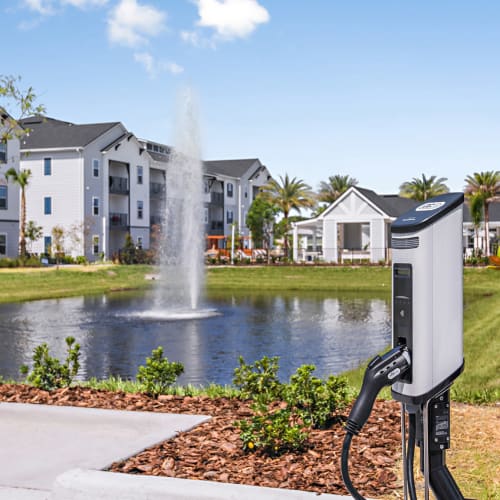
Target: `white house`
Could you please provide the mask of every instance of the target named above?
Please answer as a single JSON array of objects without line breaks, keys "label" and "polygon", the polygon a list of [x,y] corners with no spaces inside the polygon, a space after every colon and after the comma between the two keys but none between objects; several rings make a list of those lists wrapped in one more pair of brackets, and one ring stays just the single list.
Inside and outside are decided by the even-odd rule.
[{"label": "white house", "polygon": [[293,225],[293,261],[305,261],[319,259],[326,262],[339,263],[346,261],[353,261],[366,260],[372,262],[387,261],[389,257],[390,241],[390,223],[400,215],[415,206],[415,201],[395,195],[378,195],[373,191],[355,186],[350,188],[324,211],[318,217],[298,222]]},{"label": "white house", "polygon": [[[5,178],[5,173],[12,167],[18,171],[20,163],[19,140],[15,135],[11,138],[0,141],[0,258],[5,257],[14,258],[18,256],[19,250],[19,219],[20,205],[19,186]],[[8,121],[12,118],[0,107],[0,136],[10,128]]]}]

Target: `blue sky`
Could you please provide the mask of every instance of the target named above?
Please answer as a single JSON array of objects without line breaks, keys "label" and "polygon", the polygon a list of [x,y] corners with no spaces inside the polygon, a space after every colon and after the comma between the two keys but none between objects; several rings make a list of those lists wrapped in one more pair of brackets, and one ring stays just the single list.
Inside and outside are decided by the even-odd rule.
[{"label": "blue sky", "polygon": [[0,22],[3,46],[0,74],[22,76],[21,87],[33,86],[49,116],[78,123],[120,121],[139,137],[174,145],[174,106],[179,89],[188,84],[198,95],[203,158],[207,160],[258,157],[275,177],[287,173],[308,183],[315,189],[332,174],[347,174],[359,180],[359,185],[383,193],[395,193],[402,182],[422,174],[446,177],[451,190],[463,190],[465,175],[478,171],[500,169],[500,2],[493,0],[406,0],[163,0],[23,0],[0,3]]}]

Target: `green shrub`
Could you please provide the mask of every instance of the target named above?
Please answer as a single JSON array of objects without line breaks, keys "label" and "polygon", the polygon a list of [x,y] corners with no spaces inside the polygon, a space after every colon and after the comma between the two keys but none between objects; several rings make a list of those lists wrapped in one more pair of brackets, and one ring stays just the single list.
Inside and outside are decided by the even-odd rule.
[{"label": "green shrub", "polygon": [[243,420],[235,423],[240,429],[240,437],[243,443],[243,448],[248,451],[261,451],[270,455],[279,455],[287,451],[298,451],[303,448],[308,436],[307,428],[306,430],[302,423],[292,411],[287,407],[284,408],[280,407],[272,409],[271,407],[262,403],[255,403],[252,407],[254,414],[249,420]]},{"label": "green shrub", "polygon": [[79,364],[80,346],[76,343],[74,338],[70,336],[65,339],[67,346],[67,354],[66,359],[63,364],[56,358],[50,357],[48,346],[44,343],[36,347],[33,352],[33,368],[30,374],[28,366],[24,365],[20,368],[21,373],[26,376],[26,382],[34,386],[48,391],[63,387],[70,386],[79,369]]},{"label": "green shrub", "polygon": [[166,394],[168,389],[176,380],[178,376],[184,372],[184,366],[178,362],[170,362],[167,358],[163,356],[163,349],[160,345],[157,349],[153,349],[150,357],[146,358],[146,364],[139,367],[136,379],[141,386],[142,391],[156,398],[159,394]]},{"label": "green shrub", "polygon": [[279,358],[275,357],[269,358],[265,356],[260,360],[255,361],[253,364],[246,364],[243,357],[239,356],[239,366],[234,371],[233,384],[240,390],[241,398],[257,399],[265,403],[278,399],[281,393],[282,387],[277,375],[279,367]]},{"label": "green shrub", "polygon": [[320,428],[325,426],[333,416],[335,412],[344,409],[348,402],[351,394],[347,381],[344,377],[340,377],[330,376],[327,380],[323,380],[312,375],[312,372],[316,369],[314,365],[302,365],[290,379],[290,383],[285,386],[283,398],[289,406],[294,408],[301,417],[306,425],[315,428]]}]

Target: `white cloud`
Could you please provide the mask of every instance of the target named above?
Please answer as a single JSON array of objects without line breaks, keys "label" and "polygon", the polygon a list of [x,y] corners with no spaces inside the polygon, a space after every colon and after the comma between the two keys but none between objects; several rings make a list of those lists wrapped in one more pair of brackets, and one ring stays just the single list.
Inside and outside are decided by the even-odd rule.
[{"label": "white cloud", "polygon": [[33,11],[41,15],[51,15],[55,12],[52,0],[24,0],[24,5]]},{"label": "white cloud", "polygon": [[146,44],[149,37],[158,35],[165,28],[166,13],[159,10],[152,6],[140,4],[135,0],[121,0],[117,6],[112,10],[108,22],[108,34],[111,41],[123,45],[134,47]]},{"label": "white cloud", "polygon": [[250,35],[257,27],[260,24],[269,22],[270,16],[268,11],[255,0],[195,0],[200,18],[197,24],[203,27],[209,27],[214,29],[219,37],[225,39],[241,38]]},{"label": "white cloud", "polygon": [[167,72],[176,75],[180,74],[184,71],[183,67],[173,62],[169,62],[161,61],[157,62],[153,56],[148,52],[135,52],[134,55],[134,60],[143,66],[150,77],[151,78],[155,78],[161,73]]},{"label": "white cloud", "polygon": [[108,0],[60,0],[63,5],[67,4],[77,8],[84,9],[91,7],[100,7],[106,5],[108,2]]},{"label": "white cloud", "polygon": [[198,48],[210,48],[215,49],[215,44],[213,40],[202,36],[196,31],[181,31],[180,36],[183,41],[192,45]]}]

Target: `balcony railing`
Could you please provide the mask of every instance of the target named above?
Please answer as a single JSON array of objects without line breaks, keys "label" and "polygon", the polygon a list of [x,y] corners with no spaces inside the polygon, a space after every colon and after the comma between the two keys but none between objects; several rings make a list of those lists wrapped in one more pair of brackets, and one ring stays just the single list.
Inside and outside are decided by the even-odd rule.
[{"label": "balcony railing", "polygon": [[125,195],[129,193],[128,180],[127,178],[114,176],[109,176],[109,192],[112,194],[123,194]]},{"label": "balcony railing", "polygon": [[154,182],[150,182],[150,197],[153,198],[163,198],[165,195],[165,184],[163,183]]},{"label": "balcony railing", "polygon": [[110,213],[109,220],[110,225],[111,229],[127,229],[128,227],[128,215],[125,213]]}]

